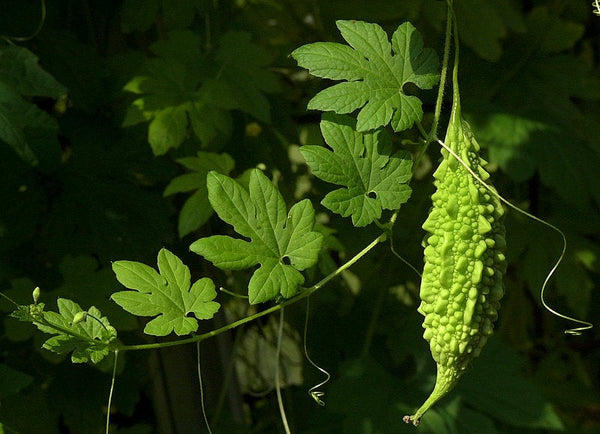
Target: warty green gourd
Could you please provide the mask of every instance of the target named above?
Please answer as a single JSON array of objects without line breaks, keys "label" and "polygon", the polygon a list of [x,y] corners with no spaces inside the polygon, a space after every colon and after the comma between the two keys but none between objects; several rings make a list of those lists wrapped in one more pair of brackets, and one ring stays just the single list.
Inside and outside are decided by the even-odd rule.
[{"label": "warty green gourd", "polygon": [[[498,197],[482,185],[447,149],[442,149],[442,160],[434,174],[435,191],[432,196],[432,208],[422,227],[427,233],[424,242],[425,263],[421,283],[419,312],[424,315],[424,338],[429,342],[431,353],[437,365],[437,377],[433,392],[423,404],[413,415],[404,417],[405,422],[417,425],[425,412],[435,403],[453,389],[471,361],[478,355],[492,333],[504,291],[502,277],[506,270],[505,247],[504,211]],[[480,147],[475,139],[467,122],[462,119],[456,68],[455,64],[453,87],[453,107],[444,143],[455,153],[485,182],[490,176],[483,167],[487,164],[479,155]]]}]

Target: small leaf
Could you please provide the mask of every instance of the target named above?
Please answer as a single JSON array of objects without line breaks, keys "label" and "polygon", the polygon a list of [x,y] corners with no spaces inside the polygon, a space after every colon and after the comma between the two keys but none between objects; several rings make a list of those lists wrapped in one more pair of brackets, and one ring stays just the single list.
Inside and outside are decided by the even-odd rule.
[{"label": "small leaf", "polygon": [[208,192],[206,182],[206,178],[209,171],[214,170],[220,173],[227,174],[234,168],[234,161],[227,153],[220,154],[205,152],[198,152],[197,157],[189,157],[176,160],[181,164],[194,172],[175,177],[167,186],[164,193],[165,196],[181,192],[195,191],[186,201],[179,215],[179,222],[178,227],[180,238],[184,236],[204,225],[213,213],[213,210],[208,199]]},{"label": "small leaf", "polygon": [[367,131],[390,123],[395,131],[401,131],[412,126],[414,122],[421,120],[423,114],[421,102],[417,97],[405,93],[404,86],[410,82],[423,89],[430,89],[436,84],[439,78],[437,71],[438,60],[434,50],[423,47],[422,37],[410,23],[404,23],[393,33],[391,45],[384,30],[379,25],[358,21],[340,21],[336,24],[342,35],[351,47],[335,43],[321,42],[305,45],[295,50],[292,54],[300,66],[308,69],[313,75],[334,80],[348,80],[321,91],[308,103],[308,108],[345,114],[359,109],[357,131]]},{"label": "small leaf", "polygon": [[148,139],[155,155],[164,155],[170,148],[179,146],[184,140],[186,135],[188,122],[185,108],[181,106],[167,108],[158,112],[150,124],[148,134]]},{"label": "small leaf", "polygon": [[300,150],[315,175],[325,181],[345,186],[326,195],[322,202],[325,207],[345,217],[351,216],[354,226],[364,226],[381,217],[382,209],[394,210],[409,199],[411,190],[407,183],[411,178],[412,161],[408,152],[403,151],[391,154],[391,141],[389,135],[382,129],[367,134],[355,131],[356,122],[350,117],[325,113],[321,125],[322,134],[333,152],[323,147],[314,145],[304,146]]},{"label": "small leaf", "polygon": [[2,67],[0,70],[0,82],[4,82],[13,86],[21,94],[27,96],[39,96],[57,98],[67,93],[67,89],[61,84],[51,75],[40,67],[37,56],[26,48],[14,45],[8,45],[0,49],[0,63]]},{"label": "small leaf", "polygon": [[71,300],[58,297],[57,303],[59,312],[45,311],[43,303],[32,304],[28,306],[20,306],[11,316],[22,321],[33,323],[41,332],[57,335],[45,341],[42,347],[58,354],[73,352],[71,359],[73,363],[84,363],[90,361],[96,364],[109,354],[109,344],[117,338],[116,329],[110,325],[107,318],[95,307],[91,306],[87,311],[83,311],[79,305]]},{"label": "small leaf", "polygon": [[111,297],[117,304],[127,311],[138,316],[157,316],[146,325],[144,333],[156,336],[165,336],[172,332],[180,336],[189,334],[197,330],[198,326],[197,320],[187,315],[193,313],[197,319],[211,319],[220,307],[219,303],[212,301],[216,297],[216,293],[213,282],[207,278],[203,278],[197,281],[190,287],[190,272],[188,267],[175,255],[163,248],[158,255],[158,266],[160,273],[145,264],[129,261],[117,261],[113,263],[113,270],[120,283],[133,291],[123,291],[115,293]]},{"label": "small leaf", "polygon": [[[123,122],[123,127],[151,120],[148,138],[155,154],[160,155],[173,148],[177,148],[188,136],[188,128],[204,145],[222,137],[230,136],[232,128],[231,110],[239,109],[265,122],[270,120],[270,103],[264,94],[278,91],[277,76],[266,68],[271,62],[269,54],[264,48],[251,42],[251,34],[242,32],[228,32],[221,39],[219,48],[214,56],[202,52],[200,41],[196,33],[186,30],[175,30],[168,33],[168,39],[157,41],[149,49],[157,56],[146,60],[139,76],[134,77],[124,86],[124,90],[139,95],[129,108]],[[165,1],[162,8],[173,9],[172,1]],[[201,5],[188,3],[180,12],[190,7],[198,9]],[[193,16],[194,10],[180,18]]]},{"label": "small leaf", "polygon": [[241,270],[261,264],[249,281],[249,303],[254,304],[271,300],[279,294],[286,298],[292,297],[305,279],[300,272],[316,264],[321,247],[323,236],[314,230],[314,211],[310,201],[304,200],[294,205],[286,216],[286,207],[280,193],[267,177],[257,168],[250,172],[248,192],[239,182],[216,172],[210,172],[207,179],[210,203],[223,221],[232,225],[239,234],[250,239],[250,242],[221,235],[199,239],[190,246],[191,250],[203,256],[219,268],[226,270]]},{"label": "small leaf", "polygon": [[583,35],[585,30],[585,26],[581,24],[564,20],[557,14],[551,13],[547,7],[537,7],[531,11],[531,13],[527,18],[527,25],[529,37],[529,41],[532,46],[537,46],[542,53],[557,53],[572,48],[575,44]]},{"label": "small leaf", "polygon": [[124,90],[141,96],[132,103],[123,122],[124,126],[133,125],[140,122],[151,120],[148,135],[148,139],[155,154],[160,156],[172,148],[177,148],[187,136],[190,123],[195,134],[202,142],[210,142],[220,132],[228,133],[228,127],[231,122],[228,110],[237,107],[231,96],[230,86],[226,83],[206,77],[206,71],[209,67],[208,60],[201,54],[199,37],[190,31],[173,31],[168,34],[169,38],[155,43],[150,48],[157,56],[146,60],[139,76],[134,77],[124,86]]}]

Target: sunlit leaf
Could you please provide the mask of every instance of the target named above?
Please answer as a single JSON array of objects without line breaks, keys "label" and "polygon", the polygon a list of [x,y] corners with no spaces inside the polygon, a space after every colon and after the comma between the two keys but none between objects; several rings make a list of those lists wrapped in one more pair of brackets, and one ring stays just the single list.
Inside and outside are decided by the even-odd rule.
[{"label": "sunlit leaf", "polygon": [[96,307],[92,306],[84,312],[78,304],[69,299],[59,298],[57,302],[58,312],[44,310],[44,304],[21,305],[10,315],[20,320],[32,323],[42,332],[55,335],[44,342],[43,348],[58,354],[72,353],[71,359],[73,363],[82,363],[90,361],[96,364],[109,355],[109,346],[117,337],[117,332]]},{"label": "sunlit leaf", "polygon": [[[124,309],[137,316],[157,316],[146,325],[144,332],[151,335],[164,336],[174,332],[178,335],[186,335],[197,330],[198,326],[197,319],[211,319],[220,307],[219,303],[213,301],[216,296],[216,292],[212,281],[208,278],[202,278],[191,285],[189,268],[176,256],[167,250],[163,248],[158,255],[158,266],[159,272],[147,265],[131,261],[117,261],[113,263],[113,269],[119,282],[131,290],[114,293],[111,298]],[[188,315],[193,312],[194,318]]]},{"label": "sunlit leaf", "polygon": [[295,295],[299,286],[304,283],[304,276],[299,272],[316,264],[321,247],[323,235],[314,230],[314,211],[310,201],[306,200],[296,203],[286,214],[286,206],[278,190],[260,170],[255,169],[250,172],[248,192],[241,184],[226,176],[211,171],[207,179],[210,203],[222,220],[232,225],[239,234],[250,239],[250,241],[219,235],[199,239],[190,246],[191,250],[203,256],[217,267],[227,270],[241,270],[260,264],[250,280],[248,289],[250,303],[254,304],[271,300],[280,294],[287,299]]},{"label": "sunlit leaf", "polygon": [[292,54],[300,66],[308,69],[313,75],[334,80],[345,80],[318,93],[308,104],[308,108],[326,111],[333,111],[340,114],[349,113],[359,109],[357,127],[357,131],[366,131],[391,123],[395,131],[401,131],[412,126],[414,122],[421,120],[423,113],[421,101],[415,96],[406,94],[404,85],[411,83],[423,89],[430,89],[436,84],[439,78],[437,70],[438,61],[435,51],[424,47],[422,37],[412,24],[404,23],[392,34],[391,45],[385,32],[379,25],[358,21],[347,21],[339,20],[337,26],[349,46],[330,42],[321,42],[305,45],[295,50]]},{"label": "sunlit leaf", "polygon": [[346,116],[325,114],[321,123],[321,130],[327,144],[332,148],[333,152],[321,146],[304,146],[300,149],[315,176],[332,183],[345,186],[327,194],[321,203],[327,208],[345,217],[352,216],[352,221],[355,226],[364,226],[381,217],[382,209],[394,210],[409,199],[411,190],[407,183],[411,178],[412,161],[409,153],[404,151],[392,154],[390,137],[383,129],[374,132],[362,133],[356,131],[356,121]]}]

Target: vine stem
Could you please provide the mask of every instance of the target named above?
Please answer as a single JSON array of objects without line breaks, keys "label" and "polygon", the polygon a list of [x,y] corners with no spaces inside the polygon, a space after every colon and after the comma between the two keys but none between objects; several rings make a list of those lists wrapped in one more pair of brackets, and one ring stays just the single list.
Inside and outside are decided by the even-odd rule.
[{"label": "vine stem", "polygon": [[423,147],[417,156],[413,165],[413,172],[418,166],[418,164],[426,152],[429,144],[437,139],[437,131],[441,115],[441,111],[446,83],[450,54],[450,48],[452,36],[452,9],[449,5],[447,15],[444,46],[444,51],[440,75],[440,79],[434,114],[433,122],[429,133],[427,134],[419,123],[417,123],[425,142]]},{"label": "vine stem", "polygon": [[241,319],[209,332],[188,338],[174,341],[148,344],[130,345],[120,345],[113,349],[121,351],[148,350],[193,343],[207,339],[228,331],[259,318],[278,311],[287,306],[295,303],[311,295],[351,266],[359,260],[378,244],[386,240],[387,236],[387,232],[381,234],[362,250],[336,270],[312,286],[308,288],[296,296],[276,305],[250,316]]},{"label": "vine stem", "polygon": [[7,42],[11,44],[15,41],[18,42],[27,42],[35,38],[39,34],[43,27],[45,23],[46,19],[46,7],[45,0],[41,0],[40,3],[41,11],[40,15],[40,19],[37,27],[32,34],[25,36],[19,36],[1,35],[2,38]]},{"label": "vine stem", "polygon": [[201,364],[200,341],[196,341],[197,365],[197,370],[199,385],[200,395],[201,409],[204,420],[209,434],[212,434],[212,432],[208,419],[206,411],[205,402],[205,396],[202,377]]},{"label": "vine stem", "polygon": [[281,393],[280,363],[281,353],[281,349],[283,336],[284,314],[284,310],[283,307],[280,311],[279,325],[278,328],[277,340],[275,374],[275,385],[278,405],[281,418],[286,434],[291,434],[291,432],[284,407],[283,400]]},{"label": "vine stem", "polygon": [[13,300],[8,296],[1,292],[0,291],[0,296],[4,298],[8,301],[13,304],[19,308],[20,305]]},{"label": "vine stem", "polygon": [[[448,7],[445,33],[444,46],[444,51],[440,75],[440,79],[436,101],[433,123],[428,134],[420,122],[416,122],[416,125],[423,138],[424,143],[422,148],[414,160],[412,168],[412,173],[414,174],[430,143],[434,142],[438,139],[437,134],[443,101],[450,56],[450,49],[452,37],[453,19],[454,15],[452,9],[451,3],[449,0]],[[392,215],[388,223],[380,226],[388,232],[392,240],[392,231],[400,210],[396,209]],[[417,269],[394,250],[392,241],[391,244],[393,253],[421,277],[421,275]]]},{"label": "vine stem", "polygon": [[107,414],[106,419],[105,434],[109,434],[110,426],[110,420],[112,400],[114,392],[116,373],[117,372],[118,350],[114,350],[114,358],[112,374],[108,400],[107,407]]}]

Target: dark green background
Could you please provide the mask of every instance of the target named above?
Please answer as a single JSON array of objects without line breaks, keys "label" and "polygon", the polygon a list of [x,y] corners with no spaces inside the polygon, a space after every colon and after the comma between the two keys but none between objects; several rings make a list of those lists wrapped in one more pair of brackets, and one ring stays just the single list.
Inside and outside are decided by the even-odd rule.
[{"label": "dark green background", "polygon": [[[216,218],[181,239],[178,234],[178,215],[189,194],[162,195],[169,181],[187,171],[176,160],[202,151],[227,152],[235,159],[234,177],[261,163],[276,181],[289,206],[302,197],[311,197],[318,213],[326,212],[319,202],[332,186],[307,177],[308,169],[298,158],[297,145],[318,143],[319,113],[305,111],[307,100],[327,84],[300,71],[288,54],[299,46],[313,41],[341,41],[334,20],[355,19],[377,22],[389,32],[409,19],[423,35],[426,45],[442,54],[445,4],[435,0],[289,0],[65,0],[47,1],[47,16],[39,35],[25,42],[15,38],[34,33],[40,18],[39,0],[0,1],[0,50],[9,50],[8,40],[38,56],[40,68],[0,56],[0,82],[18,90],[16,96],[2,93],[1,137],[16,125],[30,149],[0,141],[0,289],[22,304],[30,303],[31,291],[39,284],[43,301],[52,306],[57,296],[70,297],[83,306],[96,305],[107,315],[125,343],[147,342],[137,322],[107,299],[119,287],[109,267],[112,260],[128,259],[155,265],[157,251],[164,246],[180,256],[198,278],[205,275],[233,291],[244,293],[248,273],[223,274],[187,249],[198,237],[231,230]],[[462,40],[461,85],[463,110],[486,154],[496,187],[503,196],[563,229],[569,242],[565,259],[548,287],[547,300],[558,310],[596,323],[600,313],[599,281],[600,235],[600,20],[589,1],[455,0]],[[324,388],[326,407],[319,407],[305,392],[323,378],[300,354],[305,303],[286,309],[291,351],[283,366],[287,371],[302,368],[304,382],[284,389],[283,395],[292,430],[299,433],[380,433],[417,432],[400,420],[415,409],[431,390],[435,368],[416,313],[419,278],[383,245],[311,299],[308,347],[312,358],[333,375]],[[510,211],[507,220],[508,266],[506,290],[496,334],[457,389],[425,417],[418,431],[428,433],[600,432],[600,345],[598,327],[578,337],[562,333],[570,324],[548,313],[539,303],[540,285],[560,252],[560,238],[545,227]],[[111,366],[81,366],[40,349],[43,335],[5,315],[0,325],[0,433],[103,433]],[[126,354],[122,359],[115,392],[112,433],[203,433],[194,347]],[[283,432],[271,381],[261,377],[274,362],[250,344],[256,336],[273,345],[272,323],[265,319],[203,344],[202,357],[208,415],[215,433]],[[148,142],[148,122],[122,126],[135,95],[122,89],[134,77],[144,73],[149,57],[157,66],[166,90],[154,102],[163,109],[177,105],[186,93],[214,81],[228,83],[229,93],[211,95],[206,104],[206,129],[199,132],[184,124],[180,145],[157,157]],[[428,212],[432,167],[440,155],[436,146],[430,146],[428,163],[412,181],[413,196],[401,210],[395,229],[394,248],[418,268],[422,267],[421,224]],[[328,225],[335,230],[318,266],[306,273],[310,284],[360,250],[380,232],[375,228],[354,229],[349,221],[329,214]],[[244,314],[248,305],[221,293],[218,299],[231,313],[201,325],[207,331]],[[429,125],[436,91],[420,92]],[[418,134],[407,130],[393,139],[397,148]],[[246,32],[243,43],[227,43],[229,31]],[[65,89],[69,96],[66,110],[54,105]],[[232,353],[249,377],[237,377]],[[12,306],[1,300],[0,309],[8,313]],[[256,393],[242,393],[249,383]]]}]

